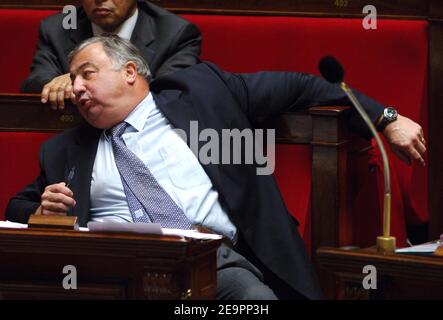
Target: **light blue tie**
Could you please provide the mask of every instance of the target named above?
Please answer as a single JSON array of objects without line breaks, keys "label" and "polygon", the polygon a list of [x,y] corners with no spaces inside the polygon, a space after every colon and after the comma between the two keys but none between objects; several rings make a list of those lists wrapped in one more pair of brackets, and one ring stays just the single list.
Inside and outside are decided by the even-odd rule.
[{"label": "light blue tie", "polygon": [[130,150],[126,146],[121,136],[129,124],[123,122],[118,124],[111,129],[111,138],[116,165],[119,171],[129,206],[134,222],[151,222],[160,223],[162,227],[168,228],[191,229],[191,223],[185,215],[183,211],[173,200],[159,184],[144,163]]}]

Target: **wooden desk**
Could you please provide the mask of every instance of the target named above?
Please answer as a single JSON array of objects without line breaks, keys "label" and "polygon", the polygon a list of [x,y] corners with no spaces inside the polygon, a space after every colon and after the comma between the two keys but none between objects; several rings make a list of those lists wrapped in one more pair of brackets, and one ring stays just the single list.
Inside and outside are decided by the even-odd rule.
[{"label": "wooden desk", "polygon": [[[221,240],[193,240],[176,237],[132,234],[100,233],[38,229],[0,229],[0,297],[4,299],[211,299],[215,297],[216,287],[216,252]],[[77,289],[63,289],[63,280],[68,274],[63,272],[63,268],[68,265],[74,265],[77,271]]]},{"label": "wooden desk", "polygon": [[[338,294],[338,299],[443,299],[443,257],[431,256],[423,256],[399,254],[389,255],[379,255],[374,247],[365,249],[351,250],[345,250],[334,248],[324,247],[317,250],[320,266],[335,275],[339,289]],[[364,265],[372,265],[376,267],[377,275],[377,289],[367,290],[363,289],[362,280],[367,274],[362,273]]]}]

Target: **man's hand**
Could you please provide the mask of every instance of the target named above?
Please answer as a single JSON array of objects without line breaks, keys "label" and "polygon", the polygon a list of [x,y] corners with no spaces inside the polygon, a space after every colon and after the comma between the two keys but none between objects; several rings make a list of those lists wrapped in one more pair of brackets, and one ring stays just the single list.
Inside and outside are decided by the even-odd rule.
[{"label": "man's hand", "polygon": [[73,197],[73,193],[64,183],[53,184],[46,187],[44,192],[41,197],[41,205],[38,210],[41,214],[46,215],[66,215],[71,207],[75,206],[76,203]]},{"label": "man's hand", "polygon": [[426,143],[421,126],[410,119],[399,114],[397,120],[387,125],[383,132],[383,134],[389,143],[393,152],[403,161],[410,165],[413,160],[417,160],[425,167],[425,162],[422,155],[426,152]]},{"label": "man's hand", "polygon": [[65,105],[65,99],[71,99],[73,102],[75,97],[73,90],[70,74],[69,73],[54,78],[44,86],[41,95],[41,102],[44,103],[49,102],[53,111],[58,109],[63,110]]}]

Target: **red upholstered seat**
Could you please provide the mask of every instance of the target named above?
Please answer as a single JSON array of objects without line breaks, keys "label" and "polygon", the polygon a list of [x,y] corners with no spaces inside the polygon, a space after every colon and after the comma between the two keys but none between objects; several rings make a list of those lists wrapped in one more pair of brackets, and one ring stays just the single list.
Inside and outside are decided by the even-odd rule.
[{"label": "red upholstered seat", "polygon": [[0,53],[0,67],[2,71],[2,76],[0,80],[0,92],[19,92],[20,84],[25,77],[29,74],[32,58],[35,52],[38,35],[38,27],[41,20],[51,14],[57,12],[53,10],[31,10],[9,9],[0,9],[0,31],[2,43]]},{"label": "red upholstered seat", "polygon": [[[203,35],[202,57],[215,63],[228,71],[239,72],[251,72],[261,70],[277,70],[300,71],[318,74],[317,65],[320,58],[325,55],[334,55],[342,62],[346,70],[346,82],[387,105],[395,105],[401,113],[423,124],[426,132],[427,124],[427,25],[426,21],[378,20],[378,30],[364,30],[359,19],[241,16],[182,15],[199,26]],[[7,41],[9,50],[1,52],[0,68],[13,77],[0,79],[0,91],[18,92],[20,80],[25,77],[34,51],[37,33],[38,20],[51,13],[50,11],[26,10],[0,10],[0,29],[3,33],[3,41]],[[278,145],[276,177],[288,207],[301,223],[302,234],[307,241],[309,229],[304,227],[308,221],[311,162],[309,146],[289,145]],[[419,222],[427,219],[426,196],[426,171],[415,167],[408,167],[391,157],[395,178],[398,182],[398,197],[394,198],[394,215],[399,217],[392,229],[400,244],[404,243],[405,236],[404,227],[406,216],[407,222]],[[374,238],[379,232],[381,222],[368,229],[367,221],[378,221],[371,216],[381,217],[379,193],[381,189],[374,190],[373,186],[382,186],[376,152],[371,155],[372,171],[364,167],[360,173],[361,189],[356,191],[356,206],[363,197],[374,205],[374,210],[365,212],[358,206],[355,223],[358,231],[356,238],[361,245],[374,243]],[[10,150],[13,144],[1,135],[2,150]],[[29,178],[37,173],[35,166],[26,172]],[[23,169],[23,163],[32,163],[26,158],[15,167]],[[3,161],[0,170],[6,170]],[[5,206],[2,198],[0,210]],[[38,149],[33,147],[31,154]]]}]

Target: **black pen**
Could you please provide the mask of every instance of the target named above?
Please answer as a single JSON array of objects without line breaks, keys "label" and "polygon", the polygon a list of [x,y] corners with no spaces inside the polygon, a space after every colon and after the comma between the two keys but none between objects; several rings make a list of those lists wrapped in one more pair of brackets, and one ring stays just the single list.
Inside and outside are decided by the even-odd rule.
[{"label": "black pen", "polygon": [[75,166],[73,166],[70,171],[67,178],[66,183],[66,187],[68,187],[68,189],[74,177],[75,171]]}]

